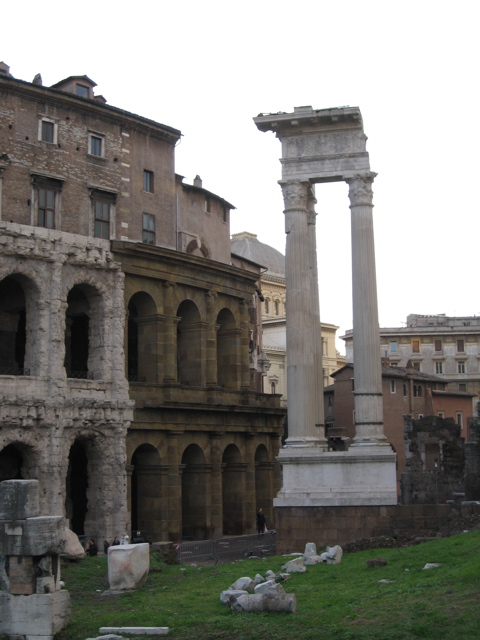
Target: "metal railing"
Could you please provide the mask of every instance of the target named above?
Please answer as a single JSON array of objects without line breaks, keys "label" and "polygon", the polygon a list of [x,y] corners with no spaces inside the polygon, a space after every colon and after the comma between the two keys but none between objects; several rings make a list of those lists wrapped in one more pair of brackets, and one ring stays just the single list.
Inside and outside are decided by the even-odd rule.
[{"label": "metal railing", "polygon": [[8,367],[0,367],[0,375],[26,376],[30,376],[30,369],[26,368]]},{"label": "metal railing", "polygon": [[260,536],[256,535],[250,535],[221,538],[214,540],[210,540],[182,542],[177,548],[177,559],[180,564],[186,564],[197,561],[210,562],[217,564],[224,562],[243,559],[253,556],[272,556],[276,554],[276,539],[275,532],[268,532]]}]

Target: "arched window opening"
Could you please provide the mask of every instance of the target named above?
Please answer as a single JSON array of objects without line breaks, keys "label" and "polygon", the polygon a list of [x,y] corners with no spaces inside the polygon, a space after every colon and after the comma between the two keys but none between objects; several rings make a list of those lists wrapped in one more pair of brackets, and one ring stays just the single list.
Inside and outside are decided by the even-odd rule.
[{"label": "arched window opening", "polygon": [[18,447],[12,444],[10,444],[0,451],[0,482],[7,480],[24,479],[22,470],[23,464],[23,457],[22,453]]},{"label": "arched window opening", "polygon": [[222,460],[222,495],[223,517],[223,535],[240,535],[244,534],[243,513],[244,498],[243,485],[243,468],[240,452],[236,445],[231,444],[225,449]]},{"label": "arched window opening", "polygon": [[138,532],[144,540],[157,540],[162,539],[162,532],[161,523],[163,518],[162,509],[162,479],[159,452],[152,444],[142,444],[135,451],[132,457],[133,469],[131,491],[131,515],[132,537]]},{"label": "arched window opening", "polygon": [[180,320],[177,326],[177,360],[178,382],[183,385],[198,386],[202,385],[202,355],[201,346],[200,315],[198,309],[194,303],[189,300],[185,300],[180,305],[177,311],[177,316]]},{"label": "arched window opening", "polygon": [[26,344],[27,340],[26,323],[26,300],[24,290],[17,280],[12,277],[6,277],[0,284],[0,375],[29,375],[30,371],[25,368]]},{"label": "arched window opening", "polygon": [[239,341],[240,337],[237,331],[236,326],[235,319],[231,311],[227,309],[222,309],[218,315],[217,320],[218,329],[217,334],[217,379],[220,386],[231,389],[237,389],[240,373],[239,352]]},{"label": "arched window opening", "polygon": [[128,307],[127,375],[129,381],[149,382],[157,383],[157,348],[158,344],[156,306],[150,295],[140,291],[131,297]]},{"label": "arched window opening", "polygon": [[89,371],[89,345],[90,347],[89,334],[90,329],[89,322],[89,317],[90,307],[85,293],[78,287],[74,287],[68,294],[67,302],[65,348],[65,361],[64,365],[69,378],[93,378],[93,373]]},{"label": "arched window opening", "polygon": [[201,448],[197,445],[191,444],[185,450],[182,457],[182,463],[183,467],[182,476],[182,539],[187,540],[199,540],[208,539],[210,532],[210,528],[207,521],[207,491],[206,480],[205,457]]},{"label": "arched window opening", "polygon": [[84,446],[80,441],[76,441],[72,446],[70,450],[66,483],[66,501],[65,510],[67,519],[70,521],[70,529],[78,535],[85,535],[85,521],[88,509],[87,490],[89,485],[88,478],[88,460],[86,450]]}]

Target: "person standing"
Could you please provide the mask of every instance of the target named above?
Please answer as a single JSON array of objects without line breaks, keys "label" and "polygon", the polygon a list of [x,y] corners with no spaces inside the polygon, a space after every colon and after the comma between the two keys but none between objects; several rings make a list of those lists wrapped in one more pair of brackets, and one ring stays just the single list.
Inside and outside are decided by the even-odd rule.
[{"label": "person standing", "polygon": [[266,528],[266,520],[262,508],[260,508],[257,514],[256,520],[257,524],[257,528],[258,536],[263,536],[264,533]]}]

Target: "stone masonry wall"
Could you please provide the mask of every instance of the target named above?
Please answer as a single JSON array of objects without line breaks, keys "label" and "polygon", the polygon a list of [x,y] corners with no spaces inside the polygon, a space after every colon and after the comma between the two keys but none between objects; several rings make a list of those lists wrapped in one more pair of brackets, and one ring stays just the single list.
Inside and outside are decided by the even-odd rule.
[{"label": "stone masonry wall", "polygon": [[440,504],[426,505],[405,505],[357,507],[277,507],[275,511],[277,531],[277,553],[282,554],[303,551],[307,542],[314,542],[319,546],[338,544],[342,545],[362,538],[381,536],[434,536],[439,528],[458,515],[471,515],[472,509],[480,514],[480,505],[465,503],[465,505]]}]

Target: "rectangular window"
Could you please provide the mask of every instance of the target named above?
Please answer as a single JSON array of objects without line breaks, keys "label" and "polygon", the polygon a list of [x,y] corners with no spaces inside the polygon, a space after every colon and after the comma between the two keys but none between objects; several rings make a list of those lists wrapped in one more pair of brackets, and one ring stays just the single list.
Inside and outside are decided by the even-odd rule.
[{"label": "rectangular window", "polygon": [[459,361],[457,364],[458,369],[458,373],[461,374],[465,374],[465,362],[463,361]]},{"label": "rectangular window", "polygon": [[462,339],[458,339],[457,342],[457,352],[463,353],[465,351],[464,346],[464,340]]},{"label": "rectangular window", "polygon": [[419,353],[420,351],[420,341],[418,340],[413,340],[412,343],[412,352],[415,353]]},{"label": "rectangular window", "polygon": [[390,353],[397,353],[398,345],[397,346],[397,341],[390,341]]},{"label": "rectangular window", "polygon": [[109,239],[110,235],[110,202],[97,199],[93,200],[94,206],[94,212],[95,216],[94,221],[94,236],[98,238]]},{"label": "rectangular window", "polygon": [[444,411],[439,411],[438,413],[438,417],[443,418],[445,417]]},{"label": "rectangular window", "polygon": [[78,84],[76,84],[76,95],[85,98],[89,98],[89,87],[84,85]]},{"label": "rectangular window", "polygon": [[420,371],[420,362],[414,362],[413,365],[413,369],[416,371]]},{"label": "rectangular window", "polygon": [[466,383],[460,383],[459,386],[459,391],[464,392],[468,391],[467,390]]},{"label": "rectangular window", "polygon": [[88,135],[88,154],[99,157],[105,157],[105,135],[89,132]]},{"label": "rectangular window", "polygon": [[438,339],[437,338],[434,342],[434,346],[435,352],[441,352],[442,350],[442,340]]},{"label": "rectangular window", "polygon": [[457,412],[456,415],[456,421],[457,425],[463,428],[463,416],[462,412]]},{"label": "rectangular window", "polygon": [[31,179],[33,187],[32,211],[31,224],[50,229],[59,228],[60,222],[58,217],[59,213],[60,195],[63,185],[62,180],[36,174],[32,174]]},{"label": "rectangular window", "polygon": [[53,122],[45,120],[41,120],[41,140],[45,142],[51,143],[55,143],[55,125]]},{"label": "rectangular window", "polygon": [[443,362],[440,361],[435,363],[435,373],[438,374],[443,374]]},{"label": "rectangular window", "polygon": [[153,245],[155,244],[155,219],[154,215],[144,213],[142,219],[143,220],[142,225],[143,226],[142,233],[142,242],[146,244]]},{"label": "rectangular window", "polygon": [[144,170],[144,191],[146,192],[153,193],[154,191],[154,182],[153,180],[154,176],[153,172],[146,170]]},{"label": "rectangular window", "polygon": [[205,211],[207,212],[211,212],[211,201],[210,197],[206,196],[205,199]]},{"label": "rectangular window", "polygon": [[392,393],[396,393],[396,382],[395,380],[391,380],[390,383],[390,392]]},{"label": "rectangular window", "polygon": [[38,226],[52,229],[55,228],[55,210],[56,190],[42,187],[39,187],[37,192],[38,202],[38,216],[37,220]]}]

